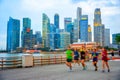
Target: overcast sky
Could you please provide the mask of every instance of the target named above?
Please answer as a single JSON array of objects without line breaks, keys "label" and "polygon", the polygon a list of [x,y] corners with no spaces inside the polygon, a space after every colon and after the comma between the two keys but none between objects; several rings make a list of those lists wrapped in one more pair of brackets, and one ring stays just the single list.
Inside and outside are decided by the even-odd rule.
[{"label": "overcast sky", "polygon": [[60,28],[64,28],[64,17],[72,17],[73,20],[74,18],[75,20],[76,16],[77,7],[81,7],[82,9],[82,14],[88,15],[89,21],[89,23],[92,27],[93,29],[93,24],[94,12],[95,8],[99,8],[101,9],[101,13],[102,23],[106,25],[105,26],[106,28],[110,28],[111,34],[116,33],[120,33],[120,0],[0,0],[0,49],[5,49],[6,47],[6,41],[7,25],[7,21],[8,21],[10,16],[15,19],[19,19],[21,21],[21,25],[20,26],[22,31],[22,18],[25,17],[29,17],[31,20],[31,27],[34,31],[41,31],[42,23],[42,13],[43,13],[47,14],[50,19],[51,23],[53,23],[54,15],[56,13],[58,13],[60,17]]}]

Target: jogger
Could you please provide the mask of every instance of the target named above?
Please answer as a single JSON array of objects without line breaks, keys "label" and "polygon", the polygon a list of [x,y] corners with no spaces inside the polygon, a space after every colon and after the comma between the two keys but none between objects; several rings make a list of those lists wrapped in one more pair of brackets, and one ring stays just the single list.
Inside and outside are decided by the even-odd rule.
[{"label": "jogger", "polygon": [[98,54],[95,48],[92,53],[93,64],[95,68],[95,71],[99,70],[98,69],[97,63],[98,61]]},{"label": "jogger", "polygon": [[72,61],[73,53],[71,49],[69,48],[71,47],[68,47],[66,53],[66,58],[67,58],[66,60],[66,64],[69,68],[71,72],[72,70],[72,63],[71,65]]}]

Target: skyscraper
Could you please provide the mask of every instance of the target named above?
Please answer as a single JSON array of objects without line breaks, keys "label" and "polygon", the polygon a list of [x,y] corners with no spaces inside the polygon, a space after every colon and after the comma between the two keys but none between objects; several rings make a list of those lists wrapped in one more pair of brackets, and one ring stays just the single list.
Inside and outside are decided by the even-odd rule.
[{"label": "skyscraper", "polygon": [[100,28],[100,42],[101,46],[105,47],[103,46],[105,46],[104,42],[105,44],[105,25],[103,23]]},{"label": "skyscraper", "polygon": [[69,18],[64,18],[64,25],[65,29],[64,27],[65,31],[67,31],[67,25],[71,23],[72,23],[72,18],[68,17]]},{"label": "skyscraper", "polygon": [[91,27],[92,26],[88,25],[88,42],[91,42],[92,40],[92,32]]},{"label": "skyscraper", "polygon": [[36,31],[35,35],[36,37],[37,44],[41,44],[42,43],[42,39],[41,32],[40,31]]},{"label": "skyscraper", "polygon": [[17,47],[19,47],[20,37],[20,20],[14,19],[10,17],[8,22],[7,25],[7,50],[8,52],[16,50]]},{"label": "skyscraper", "polygon": [[76,32],[78,33],[77,36],[78,39],[76,40],[80,39],[80,18],[82,14],[82,8],[78,7],[77,10],[77,28],[76,26],[77,30]]},{"label": "skyscraper", "polygon": [[44,12],[42,15],[42,41],[43,47],[48,47],[48,39],[47,41],[48,38],[47,33],[51,32],[50,31],[50,20],[46,14]]},{"label": "skyscraper", "polygon": [[105,28],[103,24],[100,22],[102,22],[101,19],[101,13],[100,8],[96,8],[94,14],[94,41],[97,42],[98,45],[100,46],[104,46],[104,28]]},{"label": "skyscraper", "polygon": [[105,41],[104,45],[106,46],[110,46],[110,29],[105,29],[105,36],[104,39],[105,37],[104,43]]},{"label": "skyscraper", "polygon": [[55,14],[54,19],[54,25],[55,25],[58,30],[59,28],[59,15],[57,14]]},{"label": "skyscraper", "polygon": [[50,24],[49,33],[47,33],[47,47],[50,47],[53,51],[55,49],[55,45],[53,44],[55,43],[54,36],[56,35],[54,35],[56,32],[56,26],[54,24]]},{"label": "skyscraper", "polygon": [[88,15],[82,15],[80,18],[80,40],[84,42],[88,42]]},{"label": "skyscraper", "polygon": [[68,32],[61,32],[60,35],[60,48],[63,49],[67,49],[67,48],[70,44],[70,33]]},{"label": "skyscraper", "polygon": [[27,18],[23,18],[23,27],[21,40],[22,42],[22,47],[25,48],[29,49],[33,47],[34,45],[32,41],[33,39],[32,40],[33,36],[33,31],[31,29],[31,19]]},{"label": "skyscraper", "polygon": [[77,42],[79,38],[78,35],[79,37],[79,33],[77,23],[77,19],[74,19],[73,26],[74,24],[73,30],[73,34],[74,34],[73,38],[73,42]]},{"label": "skyscraper", "polygon": [[73,23],[69,23],[66,27],[68,27],[65,29],[67,30],[65,31],[70,33],[70,42],[72,45],[74,37],[73,28],[74,27]]}]

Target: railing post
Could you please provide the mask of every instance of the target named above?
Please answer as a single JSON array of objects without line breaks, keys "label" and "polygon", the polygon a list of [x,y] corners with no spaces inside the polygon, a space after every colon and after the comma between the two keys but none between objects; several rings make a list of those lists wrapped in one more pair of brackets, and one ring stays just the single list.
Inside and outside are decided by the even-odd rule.
[{"label": "railing post", "polygon": [[56,55],[54,58],[55,63],[56,65]]},{"label": "railing post", "polygon": [[48,64],[50,64],[50,56],[48,56]]},{"label": "railing post", "polygon": [[35,60],[33,55],[33,67],[35,64],[34,60],[35,62]]},{"label": "railing post", "polygon": [[3,57],[1,57],[2,59],[2,65],[1,66],[3,71],[3,65],[4,65],[3,61]]},{"label": "railing post", "polygon": [[41,64],[42,66],[42,55],[40,59]]},{"label": "railing post", "polygon": [[62,54],[61,56],[61,64],[62,62]]}]

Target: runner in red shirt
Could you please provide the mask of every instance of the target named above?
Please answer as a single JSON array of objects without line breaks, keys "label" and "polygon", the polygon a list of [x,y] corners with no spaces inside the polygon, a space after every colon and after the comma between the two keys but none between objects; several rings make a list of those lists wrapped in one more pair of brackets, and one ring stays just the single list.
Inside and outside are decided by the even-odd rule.
[{"label": "runner in red shirt", "polygon": [[105,72],[104,68],[105,70],[105,64],[108,69],[108,72],[110,72],[110,70],[108,62],[107,51],[105,48],[102,48],[102,54],[101,52],[102,58],[102,70],[103,68],[102,72]]}]

